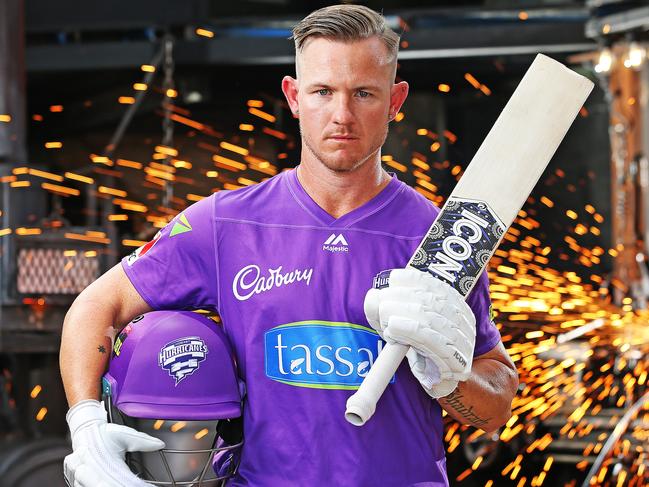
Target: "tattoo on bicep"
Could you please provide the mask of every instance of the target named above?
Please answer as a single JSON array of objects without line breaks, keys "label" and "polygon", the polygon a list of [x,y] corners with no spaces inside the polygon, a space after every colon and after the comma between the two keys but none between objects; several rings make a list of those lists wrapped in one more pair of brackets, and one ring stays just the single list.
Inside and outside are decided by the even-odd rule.
[{"label": "tattoo on bicep", "polygon": [[97,348],[97,349],[100,353],[104,354],[106,353],[106,349],[103,345],[99,345]]},{"label": "tattoo on bicep", "polygon": [[473,406],[467,407],[463,402],[464,396],[457,388],[454,392],[442,399],[445,403],[458,413],[463,419],[473,426],[477,427],[481,427],[488,423],[493,418],[480,418],[473,410]]}]

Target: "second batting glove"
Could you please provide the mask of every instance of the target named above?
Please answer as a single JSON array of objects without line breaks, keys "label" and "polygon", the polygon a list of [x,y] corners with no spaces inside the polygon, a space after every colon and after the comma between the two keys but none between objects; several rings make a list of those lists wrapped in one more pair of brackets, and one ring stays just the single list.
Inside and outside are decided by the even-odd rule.
[{"label": "second batting glove", "polygon": [[407,356],[411,370],[428,394],[434,398],[445,397],[455,390],[459,382],[467,380],[471,371],[476,332],[476,318],[462,295],[446,283],[414,268],[405,268],[382,272],[374,287],[367,292],[364,303],[364,312],[369,323],[387,343],[398,343],[412,347]]}]

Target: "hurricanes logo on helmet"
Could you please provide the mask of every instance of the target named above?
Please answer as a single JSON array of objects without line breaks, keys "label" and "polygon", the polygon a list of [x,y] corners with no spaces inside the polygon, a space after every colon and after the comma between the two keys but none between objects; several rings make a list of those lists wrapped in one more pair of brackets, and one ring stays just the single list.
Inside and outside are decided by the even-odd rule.
[{"label": "hurricanes logo on helmet", "polygon": [[200,363],[205,359],[208,352],[208,349],[203,340],[197,336],[178,338],[167,344],[160,350],[159,357],[159,364],[163,369],[167,370],[170,376],[174,378],[176,382],[176,386],[186,377],[194,373],[200,367]]}]

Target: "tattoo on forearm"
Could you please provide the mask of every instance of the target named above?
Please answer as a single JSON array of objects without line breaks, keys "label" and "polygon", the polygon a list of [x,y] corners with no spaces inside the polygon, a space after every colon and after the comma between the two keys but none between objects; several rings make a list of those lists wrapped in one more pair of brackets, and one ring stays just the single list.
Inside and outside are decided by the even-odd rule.
[{"label": "tattoo on forearm", "polygon": [[473,406],[467,407],[463,402],[464,397],[460,391],[457,389],[441,401],[443,401],[454,410],[465,420],[470,424],[477,427],[481,427],[488,423],[493,418],[480,418],[473,410]]},{"label": "tattoo on forearm", "polygon": [[103,345],[99,345],[97,348],[97,349],[100,353],[104,354],[106,353],[106,349]]}]

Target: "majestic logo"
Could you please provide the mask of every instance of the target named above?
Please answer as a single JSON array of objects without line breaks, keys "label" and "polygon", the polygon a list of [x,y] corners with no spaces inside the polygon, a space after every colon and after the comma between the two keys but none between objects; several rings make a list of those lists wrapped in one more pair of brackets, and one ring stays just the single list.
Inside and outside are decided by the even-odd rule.
[{"label": "majestic logo", "polygon": [[133,265],[136,261],[150,251],[157,242],[161,237],[162,235],[160,231],[158,231],[151,241],[144,245],[140,247],[130,254],[127,258],[127,263],[129,267]]},{"label": "majestic logo", "polygon": [[241,269],[236,275],[233,281],[232,288],[234,296],[240,301],[244,301],[250,298],[255,294],[260,294],[275,288],[303,281],[309,286],[313,272],[313,268],[302,270],[295,270],[284,273],[282,271],[282,266],[275,268],[269,268],[267,276],[262,276],[259,266],[252,264]]},{"label": "majestic logo", "polygon": [[342,234],[337,235],[333,232],[324,243],[322,249],[332,252],[349,252],[349,245],[345,238]]},{"label": "majestic logo", "polygon": [[201,338],[194,336],[177,339],[165,345],[159,352],[159,366],[168,371],[169,375],[175,379],[176,386],[186,377],[193,374],[200,366],[200,362],[204,361],[209,350]]},{"label": "majestic logo", "polygon": [[367,327],[350,323],[321,321],[305,321],[282,325],[265,332],[265,373],[270,379],[293,386],[323,389],[357,389],[380,353],[384,343],[373,329]]},{"label": "majestic logo", "polygon": [[192,231],[192,227],[186,217],[184,213],[181,213],[177,218],[171,231],[170,237],[174,237],[175,235]]}]

